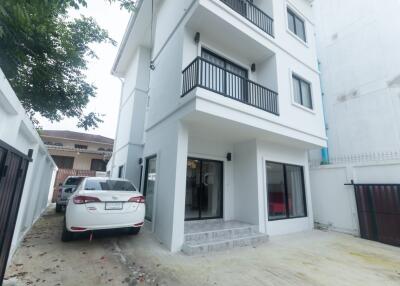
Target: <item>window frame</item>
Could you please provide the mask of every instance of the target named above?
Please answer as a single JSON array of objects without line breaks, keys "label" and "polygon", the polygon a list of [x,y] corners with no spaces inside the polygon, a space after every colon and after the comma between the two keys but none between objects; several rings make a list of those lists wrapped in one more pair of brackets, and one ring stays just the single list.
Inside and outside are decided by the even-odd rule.
[{"label": "window frame", "polygon": [[[272,161],[267,161],[269,160],[265,161],[265,167],[266,167],[268,163],[274,164],[278,164],[283,166],[284,178],[284,185],[285,205],[286,217],[282,218],[270,218],[269,213],[269,207],[267,213],[267,217],[268,221],[276,221],[294,219],[304,218],[308,217],[307,200],[305,185],[304,168],[304,166]],[[302,185],[302,191],[303,189],[302,195],[303,199],[304,215],[302,216],[292,216],[291,218],[290,214],[288,198],[289,190],[288,192],[287,174],[286,167],[288,166],[295,167],[299,167],[301,171]],[[266,170],[265,174],[266,178],[267,200],[267,205],[268,207],[270,195],[268,187],[268,180],[267,167]]]},{"label": "window frame", "polygon": [[118,168],[118,178],[123,179],[124,177],[124,165],[120,165]]},{"label": "window frame", "polygon": [[[303,108],[308,111],[314,111],[314,102],[312,88],[312,83],[309,81],[300,76],[293,72],[291,72],[291,81],[292,97],[293,103],[297,106]],[[307,85],[309,89],[311,107],[306,106],[303,102],[304,102],[302,89],[301,87],[302,83],[308,84]],[[296,102],[295,97],[295,80],[299,81],[300,85],[300,102]]]},{"label": "window frame", "polygon": [[[307,44],[308,42],[307,32],[306,23],[305,19],[295,12],[294,9],[287,5],[286,9],[287,19],[287,30],[298,39],[302,41],[303,43]],[[297,31],[298,28],[296,24],[296,19],[302,23],[303,24],[302,27],[304,35],[304,39],[301,37],[299,35]],[[290,15],[293,19],[293,24],[294,30],[293,32],[290,28],[289,21],[289,17]]]}]

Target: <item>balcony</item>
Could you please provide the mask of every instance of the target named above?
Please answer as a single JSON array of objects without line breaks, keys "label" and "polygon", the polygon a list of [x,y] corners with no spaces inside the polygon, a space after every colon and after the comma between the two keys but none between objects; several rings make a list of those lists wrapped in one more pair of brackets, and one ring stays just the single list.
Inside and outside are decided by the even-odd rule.
[{"label": "balcony", "polygon": [[264,12],[250,1],[248,0],[219,0],[221,1],[235,11],[240,14],[259,28],[271,36],[274,37],[273,19]]},{"label": "balcony", "polygon": [[201,57],[198,57],[188,65],[182,72],[183,76],[182,98],[196,87],[200,87],[252,106],[266,111],[278,116],[279,115],[278,98],[278,94],[271,90],[244,77],[240,76],[232,71],[217,65],[216,64]]}]

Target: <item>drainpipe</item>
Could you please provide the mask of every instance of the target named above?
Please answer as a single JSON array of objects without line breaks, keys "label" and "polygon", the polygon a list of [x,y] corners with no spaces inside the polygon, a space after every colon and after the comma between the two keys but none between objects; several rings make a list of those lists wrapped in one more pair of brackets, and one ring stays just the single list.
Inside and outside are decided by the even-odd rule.
[{"label": "drainpipe", "polygon": [[[322,79],[321,78],[321,74],[320,72],[319,74],[320,85],[321,89],[322,101],[323,114],[324,122],[326,133],[327,134],[328,129],[328,125],[325,110],[324,95]],[[329,155],[329,148],[327,147],[325,147],[321,149],[321,155],[322,159],[321,161],[321,165],[326,165],[330,164]],[[318,61],[318,68],[321,73],[321,68],[320,69],[321,63],[322,62]],[[328,146],[329,144],[329,138],[328,140]]]}]

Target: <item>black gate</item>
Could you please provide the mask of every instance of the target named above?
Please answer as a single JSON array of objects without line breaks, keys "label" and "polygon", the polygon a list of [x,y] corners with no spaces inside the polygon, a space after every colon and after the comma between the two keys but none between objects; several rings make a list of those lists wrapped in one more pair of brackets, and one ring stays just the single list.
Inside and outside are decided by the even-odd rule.
[{"label": "black gate", "polygon": [[396,246],[400,246],[400,184],[352,184],[354,187],[359,220],[360,232],[361,237],[367,239],[384,243]]},{"label": "black gate", "polygon": [[32,151],[30,150],[28,155],[23,154],[7,144],[0,140],[0,285],[2,285],[3,278],[8,258],[19,208],[27,170],[30,160],[31,162]]}]

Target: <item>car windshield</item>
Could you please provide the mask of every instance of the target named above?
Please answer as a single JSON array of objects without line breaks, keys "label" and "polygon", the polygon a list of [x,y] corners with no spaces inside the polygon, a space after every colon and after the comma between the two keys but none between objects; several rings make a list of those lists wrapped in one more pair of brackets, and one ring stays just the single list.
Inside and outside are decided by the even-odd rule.
[{"label": "car windshield", "polygon": [[90,180],[90,179],[85,182],[85,190],[92,190],[113,191],[136,191],[135,187],[129,182],[128,181],[114,180],[101,180],[95,179],[97,180]]},{"label": "car windshield", "polygon": [[72,178],[68,178],[65,183],[65,185],[69,185],[76,186],[81,182],[82,178],[83,177],[70,177]]}]

